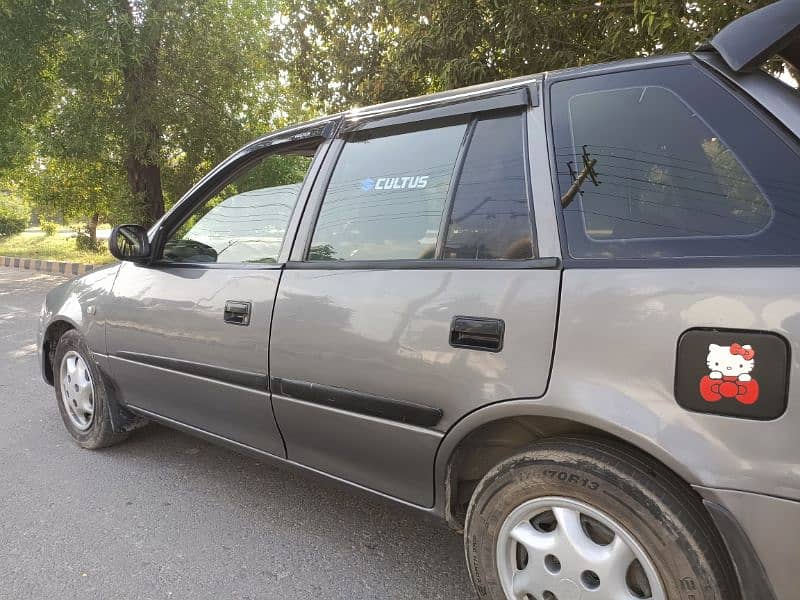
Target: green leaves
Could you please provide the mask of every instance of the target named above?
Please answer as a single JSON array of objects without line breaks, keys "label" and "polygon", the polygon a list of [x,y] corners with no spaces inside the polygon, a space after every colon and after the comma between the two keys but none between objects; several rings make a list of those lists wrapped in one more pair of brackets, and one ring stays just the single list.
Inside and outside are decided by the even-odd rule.
[{"label": "green leaves", "polygon": [[[63,0],[43,6],[36,0],[0,0],[0,55],[11,59],[0,67],[0,171],[37,159],[49,167],[45,182],[58,183],[51,166],[74,171],[80,182],[95,188],[109,184],[108,175],[86,165],[104,164],[114,169],[118,180],[140,181],[140,174],[130,172],[131,168],[157,170],[160,190],[109,186],[106,192],[117,205],[132,204],[124,212],[152,218],[163,193],[168,203],[174,201],[209,168],[247,140],[257,136],[285,119],[275,113],[284,104],[276,59],[278,51],[270,34],[275,6],[262,0],[92,0]],[[75,210],[88,213],[100,200],[62,194],[59,205],[79,204]],[[45,195],[41,185],[26,181],[34,197],[55,203],[56,186]]]},{"label": "green leaves", "polygon": [[292,88],[315,108],[327,110],[394,99],[416,94],[567,67],[668,52],[690,51],[740,14],[767,4],[772,0],[744,0],[733,2],[666,0],[536,0],[387,0],[380,2],[373,0],[283,0],[280,5],[286,21],[281,31],[284,54]]},{"label": "green leaves", "polygon": [[77,215],[106,214],[113,220],[153,220],[217,162],[246,141],[274,128],[319,114],[460,86],[567,67],[643,55],[691,50],[737,16],[766,4],[771,0],[597,0],[61,0],[0,0],[0,173],[22,173],[23,191],[41,207]]},{"label": "green leaves", "polygon": [[27,227],[30,217],[30,210],[26,204],[22,203],[16,198],[5,192],[0,192],[0,238],[21,233]]}]

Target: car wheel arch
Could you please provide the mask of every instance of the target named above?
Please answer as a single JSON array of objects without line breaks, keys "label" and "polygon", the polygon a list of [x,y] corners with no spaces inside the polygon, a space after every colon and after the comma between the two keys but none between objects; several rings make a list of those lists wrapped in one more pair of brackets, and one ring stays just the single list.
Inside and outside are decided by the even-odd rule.
[{"label": "car wheel arch", "polygon": [[77,329],[76,325],[71,321],[64,318],[56,318],[49,323],[44,333],[42,341],[42,369],[46,380],[50,385],[54,385],[54,378],[53,361],[55,357],[55,351],[60,339],[66,332]]},{"label": "car wheel arch", "polygon": [[[433,510],[443,516],[451,528],[459,532],[463,531],[467,507],[479,482],[493,467],[508,458],[525,450],[536,440],[565,435],[609,439],[626,446],[633,452],[644,455],[674,473],[692,492],[696,493],[685,468],[674,468],[675,461],[663,461],[639,436],[631,434],[623,437],[611,427],[604,427],[602,423],[589,423],[573,414],[558,414],[550,408],[527,401],[518,400],[494,404],[466,415],[447,432],[437,452],[435,468],[436,484],[436,504]],[[739,573],[743,557],[734,557],[726,541],[728,555]],[[709,512],[715,527],[720,535],[719,521]],[[751,588],[738,576],[740,589]],[[753,550],[748,560],[759,560]]]},{"label": "car wheel arch", "polygon": [[509,457],[524,450],[532,443],[540,439],[562,435],[577,435],[613,439],[657,461],[677,475],[689,486],[696,482],[687,466],[670,459],[666,452],[660,452],[656,444],[630,430],[594,417],[590,419],[566,410],[560,410],[529,400],[510,400],[481,408],[465,416],[447,431],[437,451],[434,470],[436,497],[435,511],[443,515],[451,527],[460,531],[463,526],[463,517],[472,492],[480,479],[494,466]]}]

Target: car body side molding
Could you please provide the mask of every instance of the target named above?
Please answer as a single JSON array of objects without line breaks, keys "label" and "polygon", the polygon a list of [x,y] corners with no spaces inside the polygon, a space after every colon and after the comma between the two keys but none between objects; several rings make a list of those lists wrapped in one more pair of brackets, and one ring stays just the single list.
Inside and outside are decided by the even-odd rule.
[{"label": "car body side molding", "polygon": [[349,390],[342,388],[295,380],[276,378],[271,378],[271,389],[274,393],[299,400],[352,412],[423,427],[434,427],[444,415],[441,409],[406,401],[397,400]]},{"label": "car body side molding", "polygon": [[733,70],[738,72],[755,70],[776,54],[794,66],[800,66],[800,3],[795,0],[779,0],[779,1],[745,15],[727,25],[708,44],[716,50]]},{"label": "car body side molding", "polygon": [[200,363],[159,356],[127,351],[119,351],[112,355],[117,358],[201,377],[247,388],[266,393],[267,389],[267,379],[266,374],[255,373],[247,371],[241,371]]}]

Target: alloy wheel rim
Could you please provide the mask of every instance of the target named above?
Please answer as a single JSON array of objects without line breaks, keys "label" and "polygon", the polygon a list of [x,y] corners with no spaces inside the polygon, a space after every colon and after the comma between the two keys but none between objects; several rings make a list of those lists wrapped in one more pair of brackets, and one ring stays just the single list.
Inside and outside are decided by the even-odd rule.
[{"label": "alloy wheel rim", "polygon": [[90,370],[81,355],[74,351],[68,351],[62,359],[60,369],[60,380],[62,401],[71,422],[77,429],[84,431],[90,428],[93,421],[95,409],[94,398],[95,400],[94,388]]},{"label": "alloy wheel rim", "polygon": [[565,497],[544,497],[525,502],[513,510],[505,520],[499,532],[496,549],[497,570],[506,598],[516,600],[667,600],[666,595],[653,562],[636,539],[617,521],[601,511],[585,503]]}]

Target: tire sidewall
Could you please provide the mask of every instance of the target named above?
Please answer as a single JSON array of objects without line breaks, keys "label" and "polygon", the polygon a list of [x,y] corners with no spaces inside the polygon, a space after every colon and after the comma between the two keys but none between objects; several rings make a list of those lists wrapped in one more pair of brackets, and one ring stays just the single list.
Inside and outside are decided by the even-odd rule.
[{"label": "tire sidewall", "polygon": [[[60,339],[55,352],[53,368],[54,386],[58,408],[63,422],[67,430],[75,441],[81,446],[87,448],[96,448],[101,446],[104,438],[111,427],[107,395],[101,372],[92,357],[91,353],[82,337],[76,331],[72,330],[65,333]],[[87,430],[80,430],[72,422],[63,401],[60,378],[61,367],[65,354],[70,351],[74,351],[79,354],[88,367],[92,378],[94,413],[91,425]]]},{"label": "tire sidewall", "polygon": [[658,573],[667,598],[678,600],[721,600],[699,549],[685,531],[675,514],[665,508],[655,495],[609,468],[583,457],[543,452],[537,455],[524,454],[504,462],[488,474],[477,488],[468,512],[465,530],[465,551],[471,577],[480,598],[503,599],[504,595],[497,571],[496,550],[500,528],[511,511],[528,500],[550,496],[570,498],[590,505],[614,519],[637,541],[651,559]]}]

